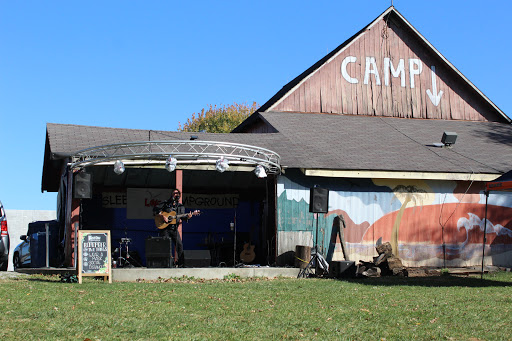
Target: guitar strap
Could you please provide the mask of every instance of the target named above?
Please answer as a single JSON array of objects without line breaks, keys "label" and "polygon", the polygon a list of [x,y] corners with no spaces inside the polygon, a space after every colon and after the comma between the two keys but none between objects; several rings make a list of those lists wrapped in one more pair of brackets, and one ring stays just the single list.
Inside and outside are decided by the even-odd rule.
[{"label": "guitar strap", "polygon": [[[185,213],[185,210],[183,205],[179,203],[171,202],[168,207],[169,207],[168,213],[169,212],[176,212],[176,215],[180,215]],[[182,219],[183,218],[177,218],[176,220],[176,224],[173,224],[169,225],[169,228],[174,231],[177,229]]]}]

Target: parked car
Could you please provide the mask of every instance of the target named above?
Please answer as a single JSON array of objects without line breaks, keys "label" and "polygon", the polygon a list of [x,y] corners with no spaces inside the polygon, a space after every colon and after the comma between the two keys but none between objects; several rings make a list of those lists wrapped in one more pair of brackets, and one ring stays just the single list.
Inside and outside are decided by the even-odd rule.
[{"label": "parked car", "polygon": [[59,267],[62,262],[62,248],[59,243],[60,237],[59,231],[60,224],[55,220],[50,221],[38,221],[29,223],[27,233],[19,238],[23,241],[15,247],[13,254],[13,265],[15,270],[21,267],[41,268],[46,266],[46,244],[47,240],[46,235],[46,224],[49,228],[49,265],[53,267]]},{"label": "parked car", "polygon": [[13,253],[13,266],[15,270],[21,267],[31,267],[30,246],[30,237],[26,235],[23,235],[19,238],[24,241],[17,245]]},{"label": "parked car", "polygon": [[8,229],[7,220],[4,208],[1,202],[0,203],[0,260],[0,271],[6,271],[8,266],[9,254],[10,243]]}]

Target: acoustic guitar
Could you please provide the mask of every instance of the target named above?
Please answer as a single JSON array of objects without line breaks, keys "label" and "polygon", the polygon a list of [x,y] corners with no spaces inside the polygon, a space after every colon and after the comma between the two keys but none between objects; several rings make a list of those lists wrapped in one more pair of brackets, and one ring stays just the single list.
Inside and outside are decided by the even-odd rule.
[{"label": "acoustic guitar", "polygon": [[[158,229],[165,229],[167,226],[176,224],[178,220],[188,215],[190,213],[180,214],[177,215],[175,211],[170,211],[172,212],[163,212],[160,214],[155,216],[154,221],[155,219],[155,224]],[[192,212],[189,212],[193,215],[191,216],[195,216],[200,214],[200,210],[196,210]],[[164,219],[164,215],[168,218],[168,222],[167,223]]]},{"label": "acoustic guitar", "polygon": [[244,248],[240,255],[240,259],[245,263],[251,263],[255,258],[255,254],[254,250],[255,246],[248,243],[244,243]]}]

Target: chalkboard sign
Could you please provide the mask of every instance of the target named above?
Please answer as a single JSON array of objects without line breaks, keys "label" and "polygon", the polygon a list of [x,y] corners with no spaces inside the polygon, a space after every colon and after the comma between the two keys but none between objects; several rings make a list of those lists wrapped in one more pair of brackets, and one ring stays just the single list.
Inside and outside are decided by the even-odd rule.
[{"label": "chalkboard sign", "polygon": [[100,276],[109,277],[109,283],[112,283],[111,268],[111,254],[110,231],[88,230],[81,230],[78,235],[78,251],[79,259],[78,261],[79,267],[78,271],[79,283],[82,283],[82,276]]}]

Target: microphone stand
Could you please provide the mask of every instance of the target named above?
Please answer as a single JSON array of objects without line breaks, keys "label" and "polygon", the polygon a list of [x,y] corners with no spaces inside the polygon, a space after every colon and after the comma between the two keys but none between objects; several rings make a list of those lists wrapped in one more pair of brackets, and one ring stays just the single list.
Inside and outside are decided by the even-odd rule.
[{"label": "microphone stand", "polygon": [[234,222],[229,225],[231,225],[231,229],[234,231],[234,235],[233,252],[233,267],[236,267],[236,209],[235,211],[234,218]]}]

